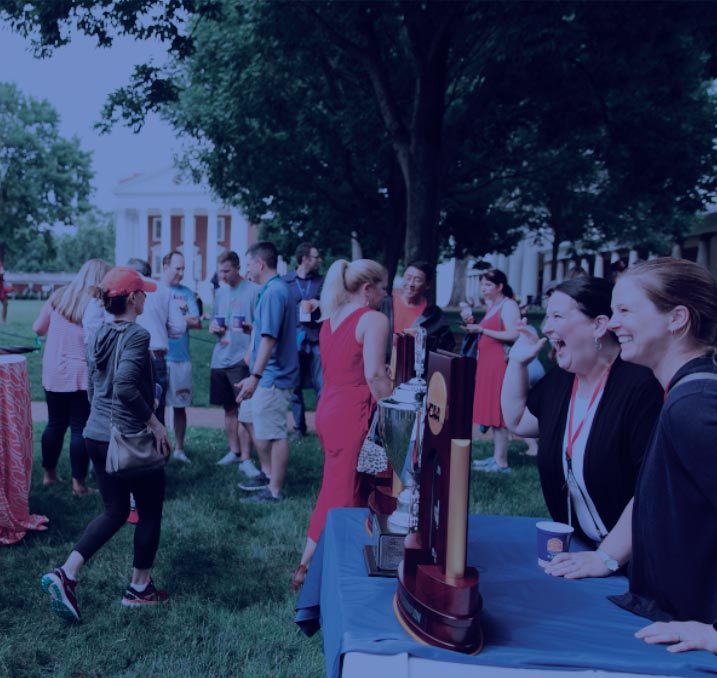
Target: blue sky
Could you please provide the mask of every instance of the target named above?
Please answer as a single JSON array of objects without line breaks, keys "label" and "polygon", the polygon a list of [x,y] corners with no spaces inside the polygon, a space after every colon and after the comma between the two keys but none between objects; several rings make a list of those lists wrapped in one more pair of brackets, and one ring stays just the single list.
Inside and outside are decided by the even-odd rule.
[{"label": "blue sky", "polygon": [[128,129],[118,126],[108,135],[101,135],[92,127],[99,119],[102,106],[108,94],[115,89],[128,83],[133,67],[153,56],[161,61],[163,53],[160,47],[127,40],[119,40],[109,49],[96,48],[92,40],[79,34],[74,37],[72,43],[55,51],[54,55],[44,60],[35,59],[29,49],[28,42],[0,23],[0,81],[13,82],[27,95],[40,99],[47,99],[57,110],[61,118],[60,127],[63,136],[79,136],[83,150],[92,151],[96,191],[92,201],[102,209],[112,210],[114,206],[113,188],[119,180],[136,172],[150,172],[171,164],[173,154],[181,150],[170,127],[154,116],[137,136]]}]

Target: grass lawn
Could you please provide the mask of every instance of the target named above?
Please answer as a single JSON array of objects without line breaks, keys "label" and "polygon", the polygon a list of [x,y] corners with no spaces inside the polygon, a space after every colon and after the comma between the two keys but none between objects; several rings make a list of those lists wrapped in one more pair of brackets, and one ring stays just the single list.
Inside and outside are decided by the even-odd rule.
[{"label": "grass lawn", "polygon": [[[46,532],[30,532],[21,543],[0,549],[4,573],[0,596],[0,676],[221,676],[323,676],[320,633],[308,640],[293,623],[295,596],[288,591],[288,582],[303,546],[308,520],[320,482],[322,459],[317,437],[312,435],[293,445],[286,489],[287,500],[279,506],[264,507],[241,504],[235,469],[215,466],[215,458],[225,448],[222,430],[189,429],[187,449],[194,462],[190,465],[170,464],[162,537],[154,572],[156,582],[169,590],[171,602],[159,609],[135,610],[122,608],[119,601],[130,574],[132,527],[127,524],[83,569],[78,594],[83,624],[67,627],[49,613],[49,604],[38,583],[43,573],[62,563],[87,522],[102,509],[99,496],[73,500],[68,484],[43,489],[39,444],[42,426],[36,424],[34,469],[30,500],[31,512],[47,515],[51,521]],[[515,470],[511,475],[472,474],[470,509],[474,512],[544,516],[545,512],[534,460],[521,455],[522,443],[511,443],[511,463]],[[60,476],[70,477],[66,448],[59,466]],[[475,453],[482,458],[489,453],[489,443],[477,443]]]}]

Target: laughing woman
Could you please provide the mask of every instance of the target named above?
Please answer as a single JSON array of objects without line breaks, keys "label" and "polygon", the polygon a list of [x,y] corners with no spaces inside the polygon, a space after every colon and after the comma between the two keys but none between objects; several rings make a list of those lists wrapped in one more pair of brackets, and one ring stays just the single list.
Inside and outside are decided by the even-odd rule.
[{"label": "laughing woman", "polygon": [[[620,360],[618,342],[608,327],[612,286],[605,279],[582,277],[562,282],[550,296],[543,328],[546,338],[539,340],[524,324],[519,328],[520,338],[512,348],[501,396],[502,409],[509,429],[520,436],[539,437],[538,466],[543,494],[553,520],[572,524],[580,536],[598,547],[617,522],[633,495],[640,464],[661,405],[662,391],[649,370]],[[532,388],[528,390],[528,365],[538,354],[548,340],[556,351],[557,366]]]},{"label": "laughing woman", "polygon": [[[711,624],[717,617],[717,583],[713,574],[717,571],[717,465],[715,461],[715,441],[717,437],[717,364],[714,353],[717,342],[717,284],[708,270],[685,260],[664,258],[636,264],[619,277],[612,298],[613,315],[609,326],[619,339],[623,359],[651,368],[664,390],[665,400],[638,479],[633,506],[606,541],[605,548],[615,558],[631,560],[629,592],[614,602],[653,621],[690,620]],[[562,576],[601,576],[608,573],[589,553],[558,556],[551,566]],[[569,561],[577,562],[582,574],[573,575]]]}]

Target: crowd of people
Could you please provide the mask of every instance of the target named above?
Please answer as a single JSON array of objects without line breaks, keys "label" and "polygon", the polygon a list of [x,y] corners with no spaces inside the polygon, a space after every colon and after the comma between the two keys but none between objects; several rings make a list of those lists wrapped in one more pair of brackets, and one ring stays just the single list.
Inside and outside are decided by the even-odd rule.
[{"label": "crowd of people", "polygon": [[[717,649],[717,588],[709,583],[717,561],[717,480],[710,457],[717,428],[717,289],[713,275],[685,260],[662,258],[633,265],[612,281],[576,274],[550,289],[540,338],[523,317],[504,273],[494,268],[482,273],[480,288],[486,311],[476,324],[472,309],[462,314],[466,334],[475,336],[476,374],[473,414],[475,431],[493,430],[494,455],[472,466],[478,472],[508,473],[509,434],[537,441],[537,465],[546,507],[554,520],[571,524],[590,550],[559,554],[544,568],[547,575],[573,578],[606,576],[619,571],[629,574],[630,588],[615,603],[655,622],[635,634],[649,643],[671,643],[670,650]],[[454,337],[441,310],[427,301],[434,273],[425,262],[412,262],[405,268],[401,290],[387,296],[387,270],[373,260],[336,261],[322,277],[319,250],[308,242],[297,246],[295,271],[279,276],[277,247],[260,241],[247,250],[243,277],[239,255],[225,251],[217,261],[218,282],[209,329],[216,341],[211,358],[210,403],[223,407],[228,450],[216,463],[237,465],[248,502],[271,504],[283,501],[291,442],[308,434],[302,390],[312,387],[317,393],[316,429],[324,455],[323,480],[308,527],[305,549],[289,583],[293,591],[302,587],[330,508],[363,505],[356,465],[376,401],[389,395],[393,387],[387,365],[393,334],[427,328],[429,349],[455,349]],[[149,575],[159,544],[165,475],[163,467],[133,478],[119,478],[104,471],[112,425],[129,435],[148,428],[163,455],[191,464],[185,445],[192,376],[188,331],[201,328],[202,316],[193,291],[181,284],[185,263],[180,251],[166,254],[159,282],[151,281],[148,263],[136,259],[114,269],[98,259],[87,262],[71,283],[49,297],[32,329],[47,337],[42,371],[49,417],[42,441],[44,485],[57,482],[57,460],[69,427],[73,493],[81,497],[92,491],[85,482],[91,461],[105,511],[90,522],[64,564],[41,578],[55,613],[73,622],[80,619],[74,588],[80,569],[133,514],[136,525],[133,571],[121,604],[140,607],[166,601],[167,593],[156,588]],[[173,408],[174,446],[164,425],[165,403]],[[548,343],[551,351],[545,376],[539,359]],[[251,459],[252,444],[260,467]],[[691,555],[675,560],[674,552]]]}]

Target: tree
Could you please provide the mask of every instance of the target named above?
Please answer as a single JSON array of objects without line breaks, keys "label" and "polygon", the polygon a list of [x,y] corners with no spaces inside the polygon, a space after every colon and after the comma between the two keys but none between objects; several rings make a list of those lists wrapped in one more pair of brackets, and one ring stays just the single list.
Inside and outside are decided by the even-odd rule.
[{"label": "tree", "polygon": [[7,253],[17,252],[39,235],[42,225],[58,222],[69,223],[86,208],[93,174],[90,167],[91,155],[81,150],[79,140],[75,138],[68,140],[59,135],[57,113],[49,103],[23,96],[14,84],[0,83],[0,259]]}]

